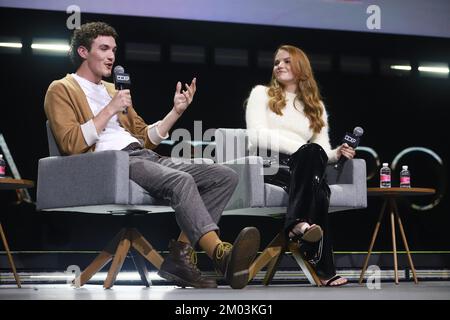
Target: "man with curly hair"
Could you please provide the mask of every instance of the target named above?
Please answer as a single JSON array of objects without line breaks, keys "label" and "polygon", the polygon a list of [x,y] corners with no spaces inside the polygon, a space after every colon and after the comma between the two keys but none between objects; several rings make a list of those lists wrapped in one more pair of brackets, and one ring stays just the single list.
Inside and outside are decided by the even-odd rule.
[{"label": "man with curly hair", "polygon": [[216,164],[188,164],[161,156],[152,150],[164,139],[168,138],[168,132],[191,103],[196,91],[196,82],[195,78],[182,89],[181,81],[177,83],[172,107],[166,116],[161,120],[149,125],[135,112],[129,90],[116,90],[114,84],[101,80],[111,75],[115,60],[117,32],[113,28],[104,22],[93,22],[82,25],[80,29],[75,30],[71,42],[70,55],[77,71],[51,83],[46,94],[44,106],[49,123],[61,153],[67,155],[108,150],[122,150],[129,153],[130,165],[130,179],[140,185],[152,196],[169,200],[175,214],[181,233],[177,241],[173,240],[169,243],[169,251],[159,271],[159,275],[183,287],[188,286],[203,288],[218,287],[215,280],[202,276],[196,265],[195,246],[199,245],[213,261],[216,268],[225,278],[232,288],[244,288],[248,280],[248,269],[258,250],[260,238],[258,230],[253,227],[243,228],[233,244],[221,241],[218,235],[218,223],[223,211],[238,183],[237,173],[222,165]]}]

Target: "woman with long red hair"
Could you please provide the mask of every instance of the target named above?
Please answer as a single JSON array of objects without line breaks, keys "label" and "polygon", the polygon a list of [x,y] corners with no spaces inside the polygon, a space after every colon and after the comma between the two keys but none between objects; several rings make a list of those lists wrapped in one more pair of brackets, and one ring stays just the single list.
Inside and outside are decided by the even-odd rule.
[{"label": "woman with long red hair", "polygon": [[278,157],[280,168],[275,175],[265,176],[266,182],[278,185],[284,188],[289,194],[289,202],[284,227],[288,238],[298,244],[303,254],[314,267],[323,284],[327,286],[339,286],[347,283],[347,279],[336,275],[328,215],[330,191],[324,175],[326,165],[331,162],[335,162],[343,156],[352,160],[356,151],[345,143],[333,150],[329,142],[327,114],[308,58],[302,50],[289,44],[278,47],[275,53],[272,78],[268,86],[257,85],[252,91],[247,101],[246,120],[250,138],[250,149],[262,153],[262,149]]}]

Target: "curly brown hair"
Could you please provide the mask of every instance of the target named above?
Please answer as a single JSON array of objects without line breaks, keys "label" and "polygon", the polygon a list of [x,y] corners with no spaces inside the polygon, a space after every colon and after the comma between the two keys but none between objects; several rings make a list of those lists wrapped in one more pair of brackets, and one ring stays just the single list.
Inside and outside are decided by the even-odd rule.
[{"label": "curly brown hair", "polygon": [[[306,116],[310,121],[310,127],[315,133],[319,133],[326,124],[322,118],[324,110],[321,100],[322,100],[317,84],[315,80],[309,60],[305,53],[300,49],[294,46],[288,45],[282,45],[276,50],[275,55],[281,50],[287,51],[289,53],[291,60],[292,71],[297,80],[297,99],[303,103],[304,107],[304,112]],[[278,115],[283,115],[282,110],[286,105],[284,89],[280,83],[276,79],[274,72],[273,72],[268,92],[269,98],[269,108]]]},{"label": "curly brown hair", "polygon": [[91,23],[86,23],[80,26],[80,29],[75,30],[71,39],[70,46],[69,55],[72,61],[76,68],[80,66],[83,61],[77,50],[80,46],[84,46],[86,48],[90,51],[92,43],[98,36],[112,36],[117,41],[118,35],[114,28],[106,23],[102,22],[89,22]]}]

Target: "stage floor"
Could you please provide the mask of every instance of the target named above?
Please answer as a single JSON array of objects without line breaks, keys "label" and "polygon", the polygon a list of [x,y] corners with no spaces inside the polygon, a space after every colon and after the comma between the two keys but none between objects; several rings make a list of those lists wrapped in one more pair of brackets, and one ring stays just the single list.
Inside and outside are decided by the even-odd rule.
[{"label": "stage floor", "polygon": [[184,289],[172,286],[155,285],[149,288],[137,285],[115,285],[112,289],[106,290],[100,285],[86,285],[81,288],[75,289],[66,284],[44,284],[34,285],[26,284],[20,289],[13,285],[0,285],[0,300],[196,300],[200,301],[211,300],[336,300],[450,300],[450,281],[423,281],[416,285],[412,282],[402,282],[398,285],[388,282],[381,282],[381,289],[369,289],[364,285],[353,283],[338,288],[314,287],[305,284],[279,285],[271,285],[267,287],[260,285],[250,285],[241,290],[234,290],[226,286],[221,286],[216,289],[194,289],[190,288]]}]

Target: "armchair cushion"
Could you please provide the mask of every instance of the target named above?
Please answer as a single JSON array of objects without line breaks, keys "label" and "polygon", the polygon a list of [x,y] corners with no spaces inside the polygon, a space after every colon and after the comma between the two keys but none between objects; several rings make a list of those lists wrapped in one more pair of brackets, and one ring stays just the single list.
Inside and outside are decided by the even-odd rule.
[{"label": "armchair cushion", "polygon": [[[150,211],[174,211],[169,206],[169,201],[152,197],[140,186],[129,178],[129,156],[127,152],[111,150],[70,156],[56,156],[44,158],[39,160],[38,176],[37,209],[42,210],[59,209],[63,211],[76,208],[80,211],[97,213],[110,211],[107,206],[121,210],[125,210],[122,205],[140,206],[144,205]],[[181,159],[179,161],[203,163],[214,163],[211,159],[198,159]],[[104,210],[96,209],[96,205],[104,206]]]},{"label": "armchair cushion", "polygon": [[[245,130],[241,129],[225,129],[221,128],[216,130],[216,155],[218,160],[225,159],[222,163],[233,169],[238,173],[240,178],[238,186],[229,203],[225,210],[240,214],[238,209],[247,210],[253,208],[273,208],[273,210],[265,210],[272,215],[276,209],[280,214],[284,214],[288,201],[288,194],[280,187],[266,183],[264,183],[264,174],[263,161],[261,157],[249,156],[232,160],[233,154],[248,155],[243,149],[246,144]],[[366,170],[365,161],[361,159],[353,159],[346,162],[341,170],[335,170],[330,164],[326,170],[327,180],[331,191],[329,212],[333,212],[353,209],[364,208],[367,206],[366,183]],[[231,151],[227,150],[231,147]]]}]

